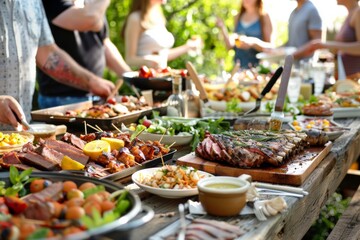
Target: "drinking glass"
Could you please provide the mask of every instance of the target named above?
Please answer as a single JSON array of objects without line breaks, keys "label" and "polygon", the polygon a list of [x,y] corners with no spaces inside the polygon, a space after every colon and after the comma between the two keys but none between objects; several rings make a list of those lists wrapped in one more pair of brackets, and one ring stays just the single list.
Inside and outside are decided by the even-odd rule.
[{"label": "drinking glass", "polygon": [[323,91],[325,83],[326,75],[326,70],[323,64],[313,64],[311,72],[312,72],[312,77],[314,81],[314,95],[316,96],[320,95]]},{"label": "drinking glass", "polygon": [[300,93],[301,86],[302,80],[300,73],[301,72],[297,69],[292,69],[288,85],[287,93],[290,103],[293,104],[297,103]]},{"label": "drinking glass", "polygon": [[167,66],[168,57],[169,51],[168,49],[161,49],[158,54],[160,58],[159,66],[161,69],[165,69]]}]

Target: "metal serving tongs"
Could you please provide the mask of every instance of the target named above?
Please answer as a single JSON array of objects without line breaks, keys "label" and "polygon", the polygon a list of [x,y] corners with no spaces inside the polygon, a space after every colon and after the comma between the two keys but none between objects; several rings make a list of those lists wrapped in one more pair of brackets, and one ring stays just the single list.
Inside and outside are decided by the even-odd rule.
[{"label": "metal serving tongs", "polygon": [[272,88],[282,73],[283,72],[283,68],[281,65],[275,72],[271,78],[262,91],[260,95],[256,100],[256,104],[254,108],[244,113],[243,116],[245,116],[251,113],[258,111],[261,105],[261,101],[262,99]]},{"label": "metal serving tongs", "polygon": [[19,123],[23,126],[22,131],[29,131],[33,130],[32,128],[25,118],[20,119],[18,115],[13,111],[13,113],[18,123]]}]

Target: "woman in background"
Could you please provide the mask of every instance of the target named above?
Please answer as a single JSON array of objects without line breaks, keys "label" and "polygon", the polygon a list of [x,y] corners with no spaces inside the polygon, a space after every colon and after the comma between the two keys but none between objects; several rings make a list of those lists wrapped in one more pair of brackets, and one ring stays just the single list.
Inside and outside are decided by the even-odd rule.
[{"label": "woman in background", "polygon": [[162,4],[166,3],[166,0],[133,0],[129,14],[127,17],[122,30],[122,35],[125,39],[125,58],[127,63],[131,66],[140,67],[138,66],[145,65],[154,68],[164,68],[167,66],[167,62],[187,53],[191,50],[195,50],[199,47],[201,43],[200,39],[187,40],[187,43],[176,48],[172,48],[175,42],[174,37],[166,28],[166,20],[161,8]]},{"label": "woman in background", "polygon": [[259,61],[256,57],[257,53],[261,52],[265,49],[274,47],[271,45],[272,25],[269,15],[263,11],[263,0],[243,0],[241,3],[239,12],[235,17],[235,29],[234,34],[229,35],[223,21],[218,17],[217,24],[220,29],[225,41],[226,46],[228,50],[235,48],[235,55],[234,60],[235,62],[240,61],[242,67],[247,68],[251,66],[258,65]]},{"label": "woman in background", "polygon": [[338,51],[339,56],[341,56],[344,66],[345,72],[348,78],[358,78],[360,71],[360,8],[357,0],[337,0],[338,5],[342,5],[346,7],[348,11],[348,15],[343,24],[340,30],[335,37],[335,41],[331,41],[323,42],[318,39],[312,41],[296,52],[306,55],[311,55],[316,49],[329,49],[333,51]]}]

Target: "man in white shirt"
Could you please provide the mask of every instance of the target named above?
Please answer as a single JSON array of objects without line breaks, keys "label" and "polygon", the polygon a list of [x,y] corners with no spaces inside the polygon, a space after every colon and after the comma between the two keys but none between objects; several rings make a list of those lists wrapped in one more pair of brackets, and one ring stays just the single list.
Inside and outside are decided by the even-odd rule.
[{"label": "man in white shirt", "polygon": [[[30,113],[32,105],[32,99],[35,87],[36,69],[36,65],[49,75],[58,81],[71,86],[88,91],[99,96],[106,97],[110,94],[114,87],[113,83],[97,76],[80,66],[66,53],[57,47],[52,36],[44,11],[41,0],[33,0],[29,1],[17,0],[0,0],[0,95],[7,101],[0,101],[0,122],[19,128],[18,124],[14,122],[15,115],[20,119],[26,118],[30,120]],[[24,111],[25,115],[20,114],[23,111],[14,110],[15,107],[13,99],[4,97],[6,95],[10,95],[18,101]],[[0,126],[0,129],[8,129],[10,126]]]}]

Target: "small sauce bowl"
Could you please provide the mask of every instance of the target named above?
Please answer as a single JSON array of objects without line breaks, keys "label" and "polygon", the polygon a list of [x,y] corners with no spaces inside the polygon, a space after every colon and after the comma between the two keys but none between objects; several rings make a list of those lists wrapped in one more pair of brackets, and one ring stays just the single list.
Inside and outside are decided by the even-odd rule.
[{"label": "small sauce bowl", "polygon": [[27,131],[30,133],[33,135],[34,135],[34,143],[37,143],[41,137],[41,139],[56,139],[56,135],[59,134],[66,132],[66,126],[64,125],[60,125],[58,126],[50,124],[31,124],[31,130]]},{"label": "small sauce bowl", "polygon": [[238,178],[234,177],[218,176],[202,179],[197,183],[197,185],[199,192],[199,200],[207,213],[211,215],[225,217],[238,215],[244,207],[246,203],[246,193],[250,186],[248,179],[248,175],[242,175]]}]

